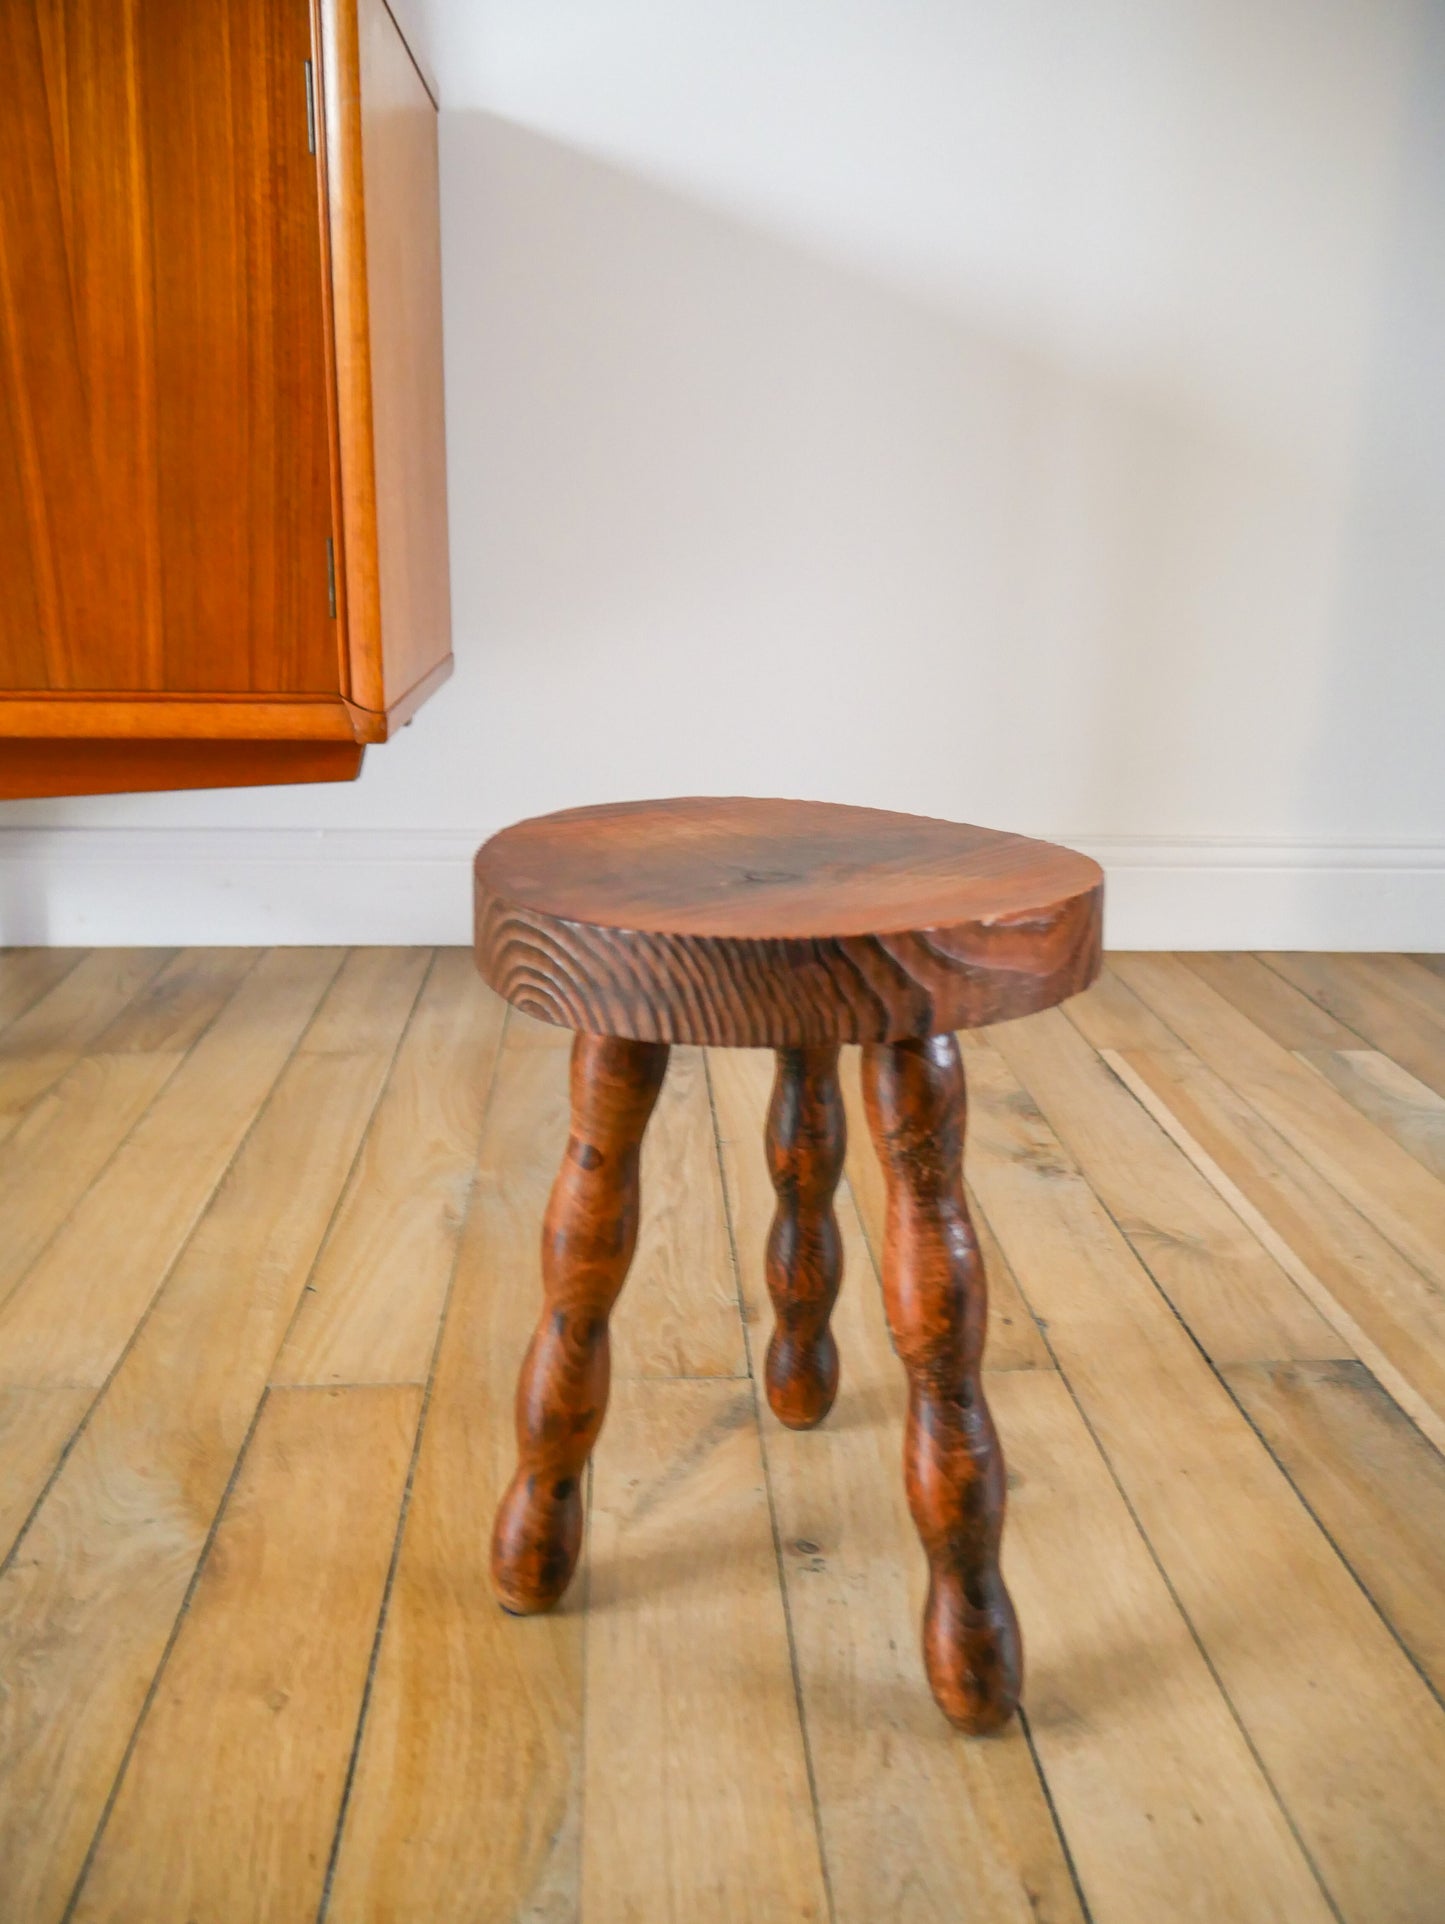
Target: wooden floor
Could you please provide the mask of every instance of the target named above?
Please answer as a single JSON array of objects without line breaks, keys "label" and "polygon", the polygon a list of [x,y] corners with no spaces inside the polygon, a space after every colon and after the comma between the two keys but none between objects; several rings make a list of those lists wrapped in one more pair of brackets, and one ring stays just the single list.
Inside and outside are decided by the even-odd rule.
[{"label": "wooden floor", "polygon": [[538,1299],[538,1221],[564,1135],[565,1036],[503,1012],[458,950],[0,954],[0,1916],[6,1924],[288,1924],[820,1920],[1438,1924],[1445,1916],[1445,976],[1439,959],[1290,955],[1120,956],[1087,998],[969,1041],[969,1177],[992,1280],[989,1389],[1011,1466],[1005,1565],[1027,1639],[1026,1716],[999,1739],[962,1740],[935,1713],[916,1652],[922,1564],[900,1490],[902,1374],[889,1350],[875,1280],[882,1202],[845,1052],[853,1146],[840,1206],[848,1269],[836,1319],[845,1379],[830,1422],[810,1436],[780,1430],[755,1388],[768,1323],[760,1264],[772,1199],[761,1155],[767,1057],[679,1050],[645,1151],[645,1229],[615,1326],[613,1403],[591,1479],[588,1551],[574,1593],[552,1619],[510,1620],[490,1600],[484,1561],[491,1511],[511,1465],[510,1392]]}]

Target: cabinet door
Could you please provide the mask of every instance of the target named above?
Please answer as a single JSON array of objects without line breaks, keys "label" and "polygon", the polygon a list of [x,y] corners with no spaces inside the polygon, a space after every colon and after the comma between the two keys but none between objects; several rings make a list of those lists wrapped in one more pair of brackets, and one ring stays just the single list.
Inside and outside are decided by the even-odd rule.
[{"label": "cabinet door", "polygon": [[0,668],[0,690],[199,693],[326,693],[343,687],[328,580],[332,511],[318,170],[309,132],[307,66],[313,52],[308,0],[0,0]]}]

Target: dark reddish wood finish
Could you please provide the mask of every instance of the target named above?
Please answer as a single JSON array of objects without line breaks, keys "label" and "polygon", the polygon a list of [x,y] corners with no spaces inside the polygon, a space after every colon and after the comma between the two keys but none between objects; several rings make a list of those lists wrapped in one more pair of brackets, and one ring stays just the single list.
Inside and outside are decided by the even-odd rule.
[{"label": "dark reddish wood finish", "polygon": [[326,540],[333,533],[317,169],[307,141],[303,64],[313,53],[306,0],[211,0],[206,6],[118,5],[112,0],[8,0],[0,9],[0,181],[0,527],[6,588],[0,616],[0,690],[344,693],[335,626],[329,617]]},{"label": "dark reddish wood finish", "polygon": [[766,1279],[777,1319],[766,1358],[765,1380],[769,1402],[778,1419],[792,1429],[808,1429],[818,1424],[832,1407],[838,1384],[840,1358],[828,1323],[842,1277],[842,1244],[832,1202],[846,1151],[846,1119],[837,1075],[838,1045],[779,1050],[766,1134],[767,1161],[778,1201],[767,1244]]},{"label": "dark reddish wood finish", "polygon": [[476,858],[477,959],[484,976],[517,1007],[574,1030],[572,1140],[548,1210],[544,1249],[547,1307],[525,1363],[517,1402],[521,1465],[499,1512],[492,1555],[497,1590],[511,1610],[543,1610],[559,1598],[575,1566],[584,1525],[580,1478],[602,1421],[607,1391],[607,1321],[636,1241],[638,1150],[671,1042],[772,1046],[779,1054],[765,1142],[777,1201],[765,1266],[777,1320],[765,1364],[769,1404],[783,1424],[807,1429],[824,1419],[836,1395],[840,1363],[829,1323],[843,1268],[833,1201],[847,1134],[836,1074],[840,1042],[863,1041],[867,1120],[888,1181],[884,1289],[889,1326],[910,1383],[904,1460],[909,1504],[930,1565],[923,1654],[935,1700],[960,1729],[983,1734],[1006,1722],[1019,1699],[1022,1661],[1018,1625],[999,1570],[1005,1467],[981,1384],[987,1285],[962,1186],[965,1084],[955,1030],[1044,1009],[1088,986],[1098,970],[1103,878],[1094,862],[1046,843],[930,819],[804,802],[694,799],[582,809],[519,824],[486,843]]},{"label": "dark reddish wood finish", "polygon": [[668,1048],[579,1034],[574,1044],[571,1071],[571,1132],[561,1169],[553,1188],[543,1230],[544,1309],[523,1366],[515,1405],[520,1463],[496,1518],[492,1547],[493,1582],[503,1606],[519,1614],[547,1610],[560,1599],[575,1569],[583,1533],[582,1477],[605,1414],[610,1376],[608,1319],[632,1259],[639,1219],[638,1165],[642,1138],[664,1077]]},{"label": "dark reddish wood finish", "polygon": [[486,843],[476,859],[476,945],[481,972],[502,995],[533,1015],[578,1030],[654,1041],[787,1047],[920,1036],[1011,1018],[1045,1008],[1088,986],[1098,971],[1103,876],[1095,863],[1066,849],[1008,834],[920,817],[798,801],[695,798],[574,810],[517,824]]},{"label": "dark reddish wood finish", "polygon": [[885,1304],[892,1339],[909,1377],[909,1408],[904,1444],[908,1502],[929,1562],[930,1580],[924,1623],[924,1658],[935,1698],[950,1721],[977,1735],[1005,1723],[1019,1700],[1022,1660],[1018,1625],[998,1567],[1005,1501],[1005,1465],[981,1384],[980,1366],[986,1325],[986,1282],[963,1191],[962,1152],[966,1110],[963,1067],[956,1039],[951,1035],[867,1047],[863,1055],[863,1089],[870,1130],[886,1175],[888,1199],[884,1259]]}]

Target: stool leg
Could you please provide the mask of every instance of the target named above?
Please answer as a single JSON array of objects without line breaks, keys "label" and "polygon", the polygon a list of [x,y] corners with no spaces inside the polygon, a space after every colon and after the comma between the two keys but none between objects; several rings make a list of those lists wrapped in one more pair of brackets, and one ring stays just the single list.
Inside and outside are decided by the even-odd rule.
[{"label": "stool leg", "polygon": [[663,1080],[669,1052],[667,1046],[578,1034],[571,1057],[571,1133],[544,1220],[542,1254],[545,1305],[522,1368],[515,1402],[519,1466],[497,1513],[492,1542],[492,1580],[501,1603],[516,1614],[547,1610],[558,1601],[573,1574],[581,1547],[583,1524],[582,1476],[605,1415],[610,1375],[608,1319],[633,1256],[639,1219],[639,1157],[642,1138]]},{"label": "stool leg", "polygon": [[765,1378],[769,1403],[779,1420],[793,1429],[813,1428],[829,1412],[837,1390],[840,1360],[828,1323],[842,1275],[842,1247],[832,1203],[846,1148],[846,1120],[837,1076],[838,1046],[780,1048],[766,1131],[767,1160],[778,1202],[767,1244],[766,1279],[777,1319],[767,1352]]},{"label": "stool leg", "polygon": [[1018,1626],[998,1564],[1005,1499],[1004,1460],[983,1392],[980,1369],[986,1319],[986,1283],[962,1187],[965,1086],[960,1051],[953,1035],[864,1047],[863,1086],[869,1125],[888,1183],[883,1286],[889,1327],[910,1383],[904,1466],[910,1507],[929,1562],[930,1580],[923,1630],[924,1657],[934,1697],[950,1721],[973,1734],[991,1731],[1006,1722],[1019,1698],[1022,1662]]}]

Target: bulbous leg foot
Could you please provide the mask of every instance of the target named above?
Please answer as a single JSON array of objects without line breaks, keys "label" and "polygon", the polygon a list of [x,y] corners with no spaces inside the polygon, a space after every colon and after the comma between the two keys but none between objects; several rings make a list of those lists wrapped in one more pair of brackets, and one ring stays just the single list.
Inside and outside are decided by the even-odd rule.
[{"label": "bulbous leg foot", "polygon": [[842,1275],[842,1248],[832,1201],[846,1152],[846,1121],[837,1076],[838,1046],[780,1049],[766,1132],[767,1160],[778,1203],[767,1244],[766,1277],[776,1319],[766,1358],[765,1381],[770,1406],[781,1422],[796,1430],[819,1424],[834,1402],[839,1376],[838,1351],[828,1323]]},{"label": "bulbous leg foot", "polygon": [[582,1478],[605,1414],[610,1376],[608,1320],[634,1253],[639,1217],[638,1165],[642,1138],[666,1072],[667,1046],[578,1034],[571,1064],[571,1134],[548,1205],[543,1232],[544,1309],[522,1368],[515,1404],[520,1463],[494,1521],[491,1563],[494,1588],[504,1607],[517,1615],[547,1610],[559,1600],[575,1571],[583,1532]]},{"label": "bulbous leg foot", "polygon": [[997,1729],[1008,1720],[1019,1699],[1022,1670],[1020,1630],[998,1566],[1006,1494],[1003,1456],[983,1392],[980,1367],[986,1320],[986,1283],[961,1183],[966,1087],[956,1038],[946,1035],[864,1048],[863,1085],[869,1125],[888,1182],[883,1284],[889,1327],[910,1383],[904,1466],[910,1508],[928,1559],[930,1580],[923,1630],[924,1660],[935,1699],[949,1720],[974,1735]]}]

